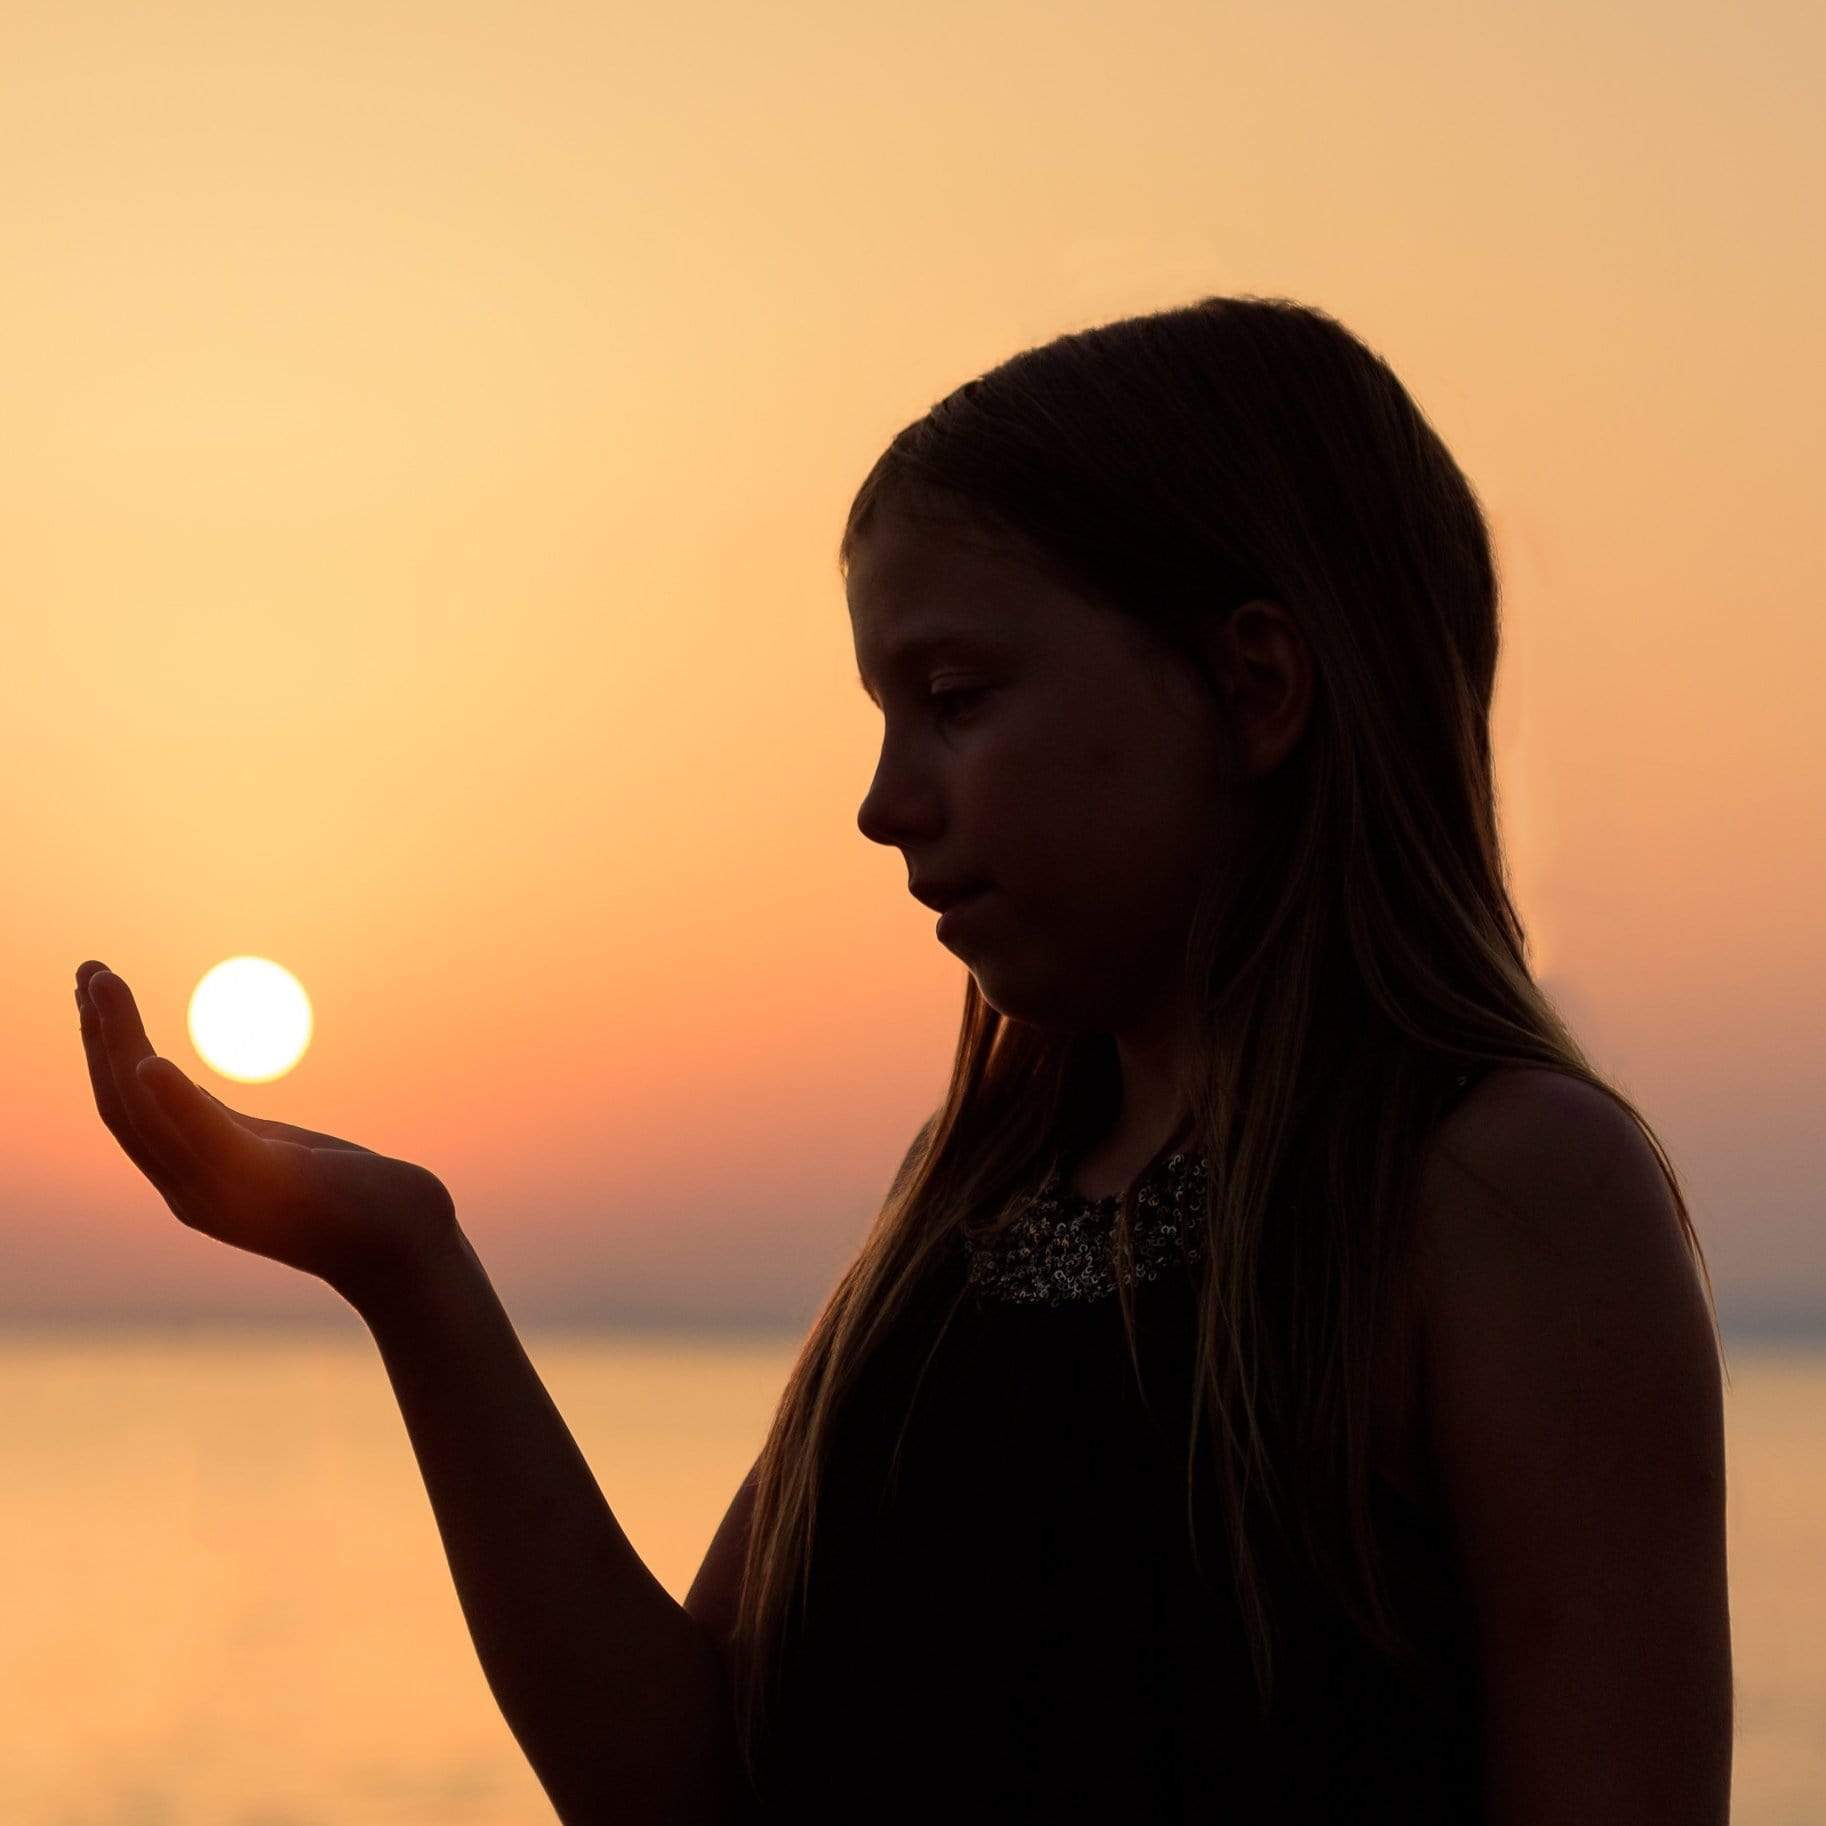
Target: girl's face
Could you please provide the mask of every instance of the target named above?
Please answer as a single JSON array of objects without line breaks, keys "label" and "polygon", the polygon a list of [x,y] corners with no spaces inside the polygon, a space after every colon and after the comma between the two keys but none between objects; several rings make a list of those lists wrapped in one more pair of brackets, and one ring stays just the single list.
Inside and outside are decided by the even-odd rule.
[{"label": "girl's face", "polygon": [[1224,786],[1217,709],[1198,673],[1138,624],[1085,598],[1022,557],[1020,544],[949,523],[918,526],[883,509],[853,553],[846,589],[861,680],[883,715],[882,753],[857,819],[864,836],[904,853],[911,887],[984,882],[987,890],[945,921],[942,942],[966,963],[986,999],[1001,1012],[1047,1030],[1121,1032],[1154,1026],[1178,997],[1183,946],[1203,873],[1234,849],[1242,805]]}]

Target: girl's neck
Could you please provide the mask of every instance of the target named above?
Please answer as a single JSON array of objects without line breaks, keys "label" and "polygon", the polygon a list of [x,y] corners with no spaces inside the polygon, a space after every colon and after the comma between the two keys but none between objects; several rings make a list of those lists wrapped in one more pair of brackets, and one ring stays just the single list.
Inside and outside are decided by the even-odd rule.
[{"label": "girl's neck", "polygon": [[[1099,1140],[1066,1167],[1063,1180],[1068,1190],[1093,1201],[1121,1193],[1136,1179],[1163,1145],[1157,1132],[1125,1133],[1119,1128]],[[1189,1117],[1181,1120],[1167,1139],[1168,1151],[1184,1148],[1193,1126]]]}]

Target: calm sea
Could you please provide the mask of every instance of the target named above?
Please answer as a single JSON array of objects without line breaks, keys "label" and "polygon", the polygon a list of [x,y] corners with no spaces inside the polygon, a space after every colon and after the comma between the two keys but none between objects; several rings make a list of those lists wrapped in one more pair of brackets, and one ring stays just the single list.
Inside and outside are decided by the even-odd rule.
[{"label": "calm sea", "polygon": [[[550,1826],[555,1817],[494,1706],[464,1626],[429,1507],[379,1359],[368,1339],[243,1332],[114,1331],[0,1336],[0,1822],[19,1826]],[[1738,1710],[1734,1826],[1817,1826],[1826,1816],[1826,1349],[1735,1342],[1730,1351],[1728,1506]],[[533,1333],[526,1344],[628,1533],[667,1590],[682,1598],[718,1519],[758,1447],[790,1362],[794,1342]]]}]

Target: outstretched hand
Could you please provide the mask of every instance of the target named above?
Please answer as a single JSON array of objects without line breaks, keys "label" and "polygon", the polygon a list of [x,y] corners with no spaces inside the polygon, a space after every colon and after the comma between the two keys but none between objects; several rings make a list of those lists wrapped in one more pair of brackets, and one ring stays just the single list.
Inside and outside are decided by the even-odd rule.
[{"label": "outstretched hand", "polygon": [[75,975],[79,1023],[97,1108],[104,1125],[182,1223],[221,1241],[320,1277],[356,1306],[405,1284],[458,1240],[451,1195],[434,1173],[341,1138],[232,1110],[151,1048],[127,983],[97,962],[85,961]]}]

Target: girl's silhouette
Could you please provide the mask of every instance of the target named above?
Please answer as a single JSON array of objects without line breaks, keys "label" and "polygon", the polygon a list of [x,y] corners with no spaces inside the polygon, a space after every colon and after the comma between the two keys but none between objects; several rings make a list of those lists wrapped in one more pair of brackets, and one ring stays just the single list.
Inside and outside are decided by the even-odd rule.
[{"label": "girl's silhouette", "polygon": [[968,974],[952,1078],[800,1352],[766,1441],[681,1608],[657,1588],[600,1498],[431,1175],[331,1138],[239,1116],[157,1064],[119,979],[84,964],[77,994],[102,1116],[186,1222],[324,1276],[369,1318],[410,1429],[478,1650],[504,1711],[565,1822],[733,1820],[1724,1825],[1732,1748],[1720,1356],[1704,1261],[1675,1172],[1640,1112],[1594,1069],[1531,974],[1499,844],[1489,726],[1498,655],[1497,575],[1474,491],[1390,368],[1324,312],[1280,300],[1224,296],[1059,337],[965,384],[896,436],[861,485],[839,548],[858,669],[884,730],[858,826],[898,852]]}]

